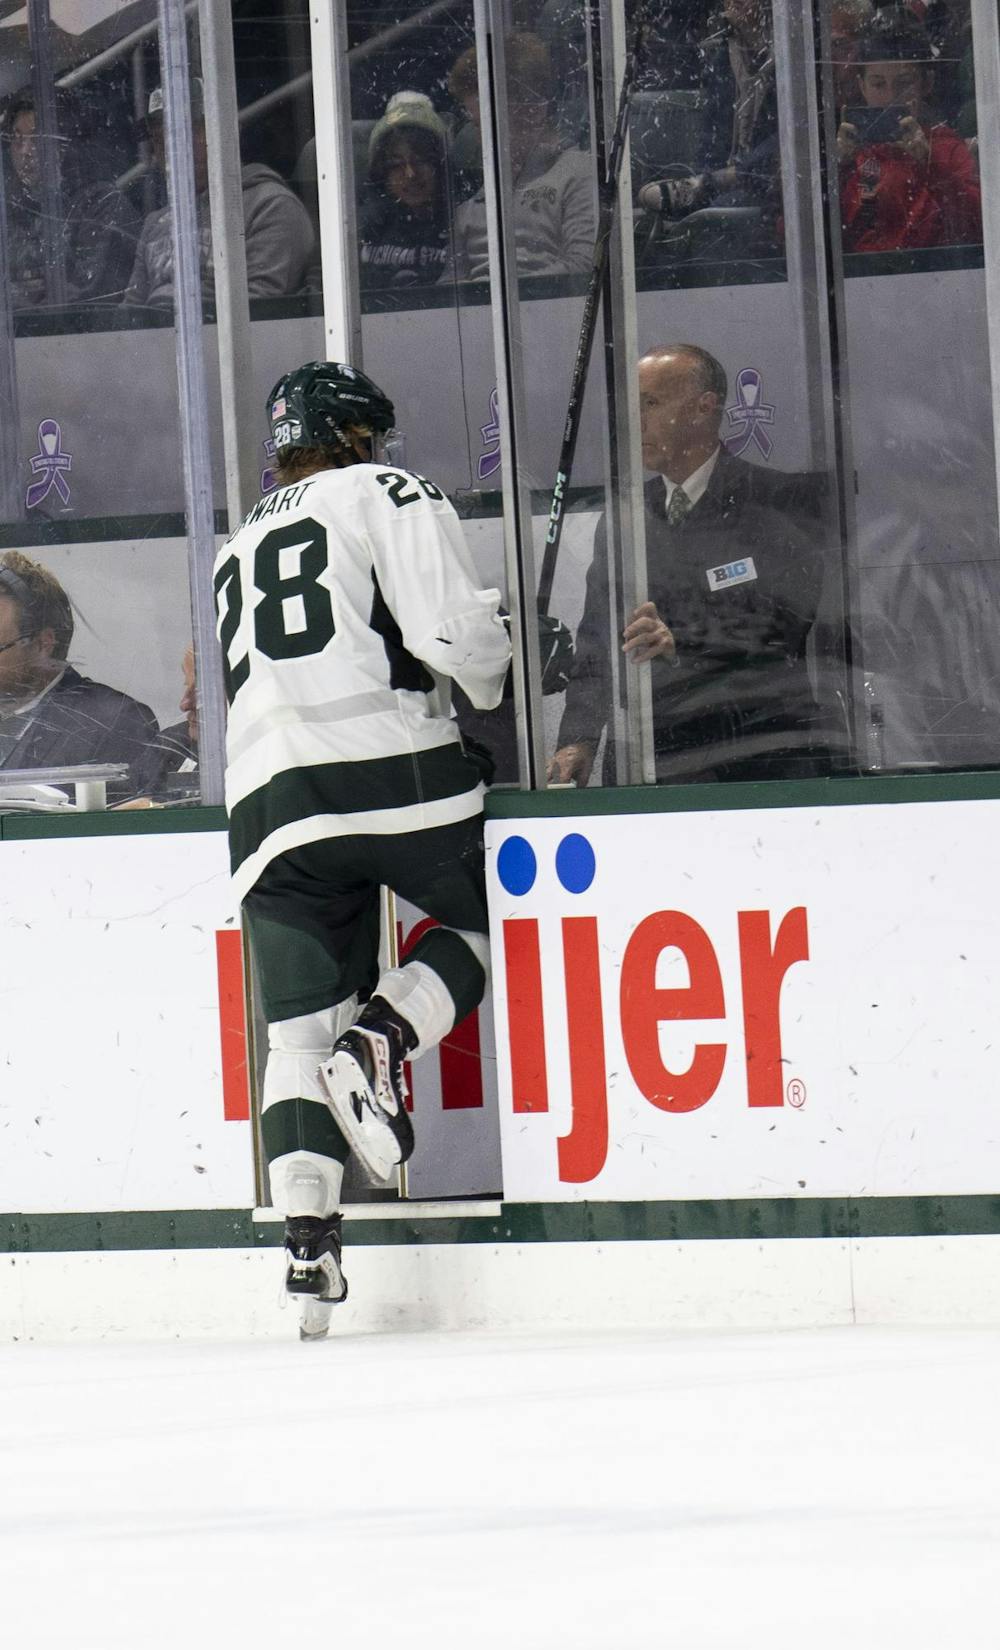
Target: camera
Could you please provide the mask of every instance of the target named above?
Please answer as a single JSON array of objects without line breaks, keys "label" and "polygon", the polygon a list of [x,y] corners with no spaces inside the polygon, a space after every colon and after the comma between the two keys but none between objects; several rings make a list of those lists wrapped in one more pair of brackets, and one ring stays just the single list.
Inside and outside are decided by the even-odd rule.
[{"label": "camera", "polygon": [[911,110],[903,105],[891,105],[879,108],[863,105],[844,108],[842,120],[856,129],[860,146],[864,147],[875,143],[895,143],[901,141],[900,122],[911,114]]}]

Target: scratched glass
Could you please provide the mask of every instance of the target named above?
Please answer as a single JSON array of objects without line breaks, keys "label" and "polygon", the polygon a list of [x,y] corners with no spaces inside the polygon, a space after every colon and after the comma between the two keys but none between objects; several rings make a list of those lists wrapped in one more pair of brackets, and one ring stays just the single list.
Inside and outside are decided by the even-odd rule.
[{"label": "scratched glass", "polygon": [[[404,443],[395,460],[441,487],[457,510],[483,587],[499,588],[506,601],[501,493],[501,458],[488,274],[485,255],[472,280],[458,280],[452,255],[455,222],[464,202],[482,196],[483,168],[477,116],[475,31],[472,0],[436,7],[432,17],[402,0],[375,5],[348,5],[350,88],[356,193],[357,268],[362,308],[362,338],[365,367],[393,398]],[[513,700],[486,714],[475,709],[457,686],[451,693],[463,735],[485,749],[497,783],[517,783],[518,763]]]},{"label": "scratched glass", "polygon": [[730,0],[710,13],[691,4],[651,9],[631,116],[632,182],[636,205],[635,244],[638,279],[641,290],[711,285],[738,286],[784,279],[784,240],[779,100],[777,90],[775,34],[769,0]]},{"label": "scratched glass", "polygon": [[988,363],[998,318],[989,316],[982,238],[979,150],[996,143],[996,109],[976,110],[974,59],[991,48],[976,36],[968,7],[929,7],[923,19],[887,11],[844,61],[833,55],[840,91],[836,132],[843,279],[841,291],[846,424],[845,473],[853,476],[849,550],[856,606],[854,643],[861,681],[857,719],[862,763],[870,772],[995,767],[1000,756],[1000,645],[994,616],[1000,599],[994,402]]},{"label": "scratched glass", "polygon": [[5,548],[0,553],[0,810],[11,794],[3,772],[46,771],[46,789],[21,781],[18,807],[73,805],[86,768],[108,802],[198,800],[197,735],[184,666],[191,633],[172,327],[122,331],[123,301],[136,259],[144,217],[157,203],[147,198],[149,178],[141,164],[146,104],[157,79],[155,34],[132,41],[125,22],[97,25],[81,8],[68,33],[57,19],[34,16],[31,38],[21,14],[6,33],[7,94],[0,113],[4,275],[0,317],[0,388],[6,409],[0,443]]}]

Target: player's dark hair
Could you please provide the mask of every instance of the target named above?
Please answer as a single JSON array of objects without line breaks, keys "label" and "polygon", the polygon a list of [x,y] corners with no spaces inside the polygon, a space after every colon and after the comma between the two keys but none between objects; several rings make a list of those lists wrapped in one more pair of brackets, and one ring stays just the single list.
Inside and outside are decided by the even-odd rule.
[{"label": "player's dark hair", "polygon": [[352,450],[340,445],[326,444],[281,449],[276,456],[274,473],[280,486],[290,485],[321,469],[338,468],[360,461]]},{"label": "player's dark hair", "polygon": [[74,619],[69,598],[53,574],[16,550],[0,555],[0,594],[9,597],[17,604],[22,634],[35,636],[45,629],[51,629],[55,638],[53,658],[66,659],[74,631]]}]

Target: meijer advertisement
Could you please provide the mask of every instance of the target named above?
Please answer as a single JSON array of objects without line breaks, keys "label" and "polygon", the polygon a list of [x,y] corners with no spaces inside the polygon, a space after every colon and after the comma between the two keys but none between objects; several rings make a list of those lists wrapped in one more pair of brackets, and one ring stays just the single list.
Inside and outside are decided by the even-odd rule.
[{"label": "meijer advertisement", "polygon": [[487,832],[504,1191],[507,1200],[787,1197],[983,1193],[1000,1186],[1000,892],[991,869],[1000,822],[1000,803],[990,801],[625,815],[493,821]]}]

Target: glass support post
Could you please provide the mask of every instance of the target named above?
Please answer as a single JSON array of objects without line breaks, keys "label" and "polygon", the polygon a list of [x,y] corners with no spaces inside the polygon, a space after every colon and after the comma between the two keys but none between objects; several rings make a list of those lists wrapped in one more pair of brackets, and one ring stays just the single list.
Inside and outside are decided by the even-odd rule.
[{"label": "glass support post", "polygon": [[789,306],[793,319],[795,347],[805,372],[810,468],[825,471],[831,465],[833,408],[830,392],[830,343],[825,291],[824,224],[821,178],[820,138],[810,0],[773,0],[773,30],[781,169],[782,203]]},{"label": "glass support post", "polygon": [[216,638],[212,573],[215,556],[215,541],[210,437],[201,299],[200,246],[195,193],[189,57],[183,0],[159,0],[160,48],[173,253],[176,348],[193,634],[198,684],[199,766],[202,803],[220,804],[224,796],[225,706],[221,655]]},{"label": "glass support post", "polygon": [[[836,138],[838,119],[828,7],[814,20],[812,0],[773,0],[773,32],[788,300],[795,350],[803,370],[810,468],[835,480],[827,519],[843,569],[838,601],[844,615],[859,610],[855,565],[854,457],[851,438],[844,292]],[[851,657],[852,627],[844,625],[846,673],[839,688],[851,750],[857,750],[858,730],[865,726],[864,688],[858,660]],[[823,178],[830,180],[824,193]]]},{"label": "glass support post", "polygon": [[254,380],[246,259],[235,68],[230,0],[202,0],[199,23],[204,80],[210,202],[227,507],[229,528],[232,532],[258,496],[258,426],[261,420]]},{"label": "glass support post", "polygon": [[317,177],[319,209],[326,358],[363,366],[359,286],[346,7],[337,0],[311,0],[310,20]]},{"label": "glass support post", "polygon": [[537,630],[537,582],[529,492],[522,478],[521,454],[527,431],[515,237],[513,230],[513,186],[510,161],[510,124],[506,81],[505,24],[503,0],[475,0],[476,45],[487,224],[494,350],[497,372],[505,564],[510,612],[519,778],[522,789],[545,789],[542,695]]},{"label": "glass support post", "polygon": [[50,305],[63,308],[68,300],[62,202],[60,143],[54,78],[49,0],[28,0],[27,13],[39,175],[42,241],[46,298]]},{"label": "glass support post", "polygon": [[[607,520],[608,590],[621,592],[621,612],[613,600],[609,610],[609,659],[611,663],[613,702],[612,729],[616,785],[655,782],[651,669],[630,667],[622,653],[619,619],[629,616],[648,594],[639,402],[636,366],[638,355],[630,149],[626,139],[601,302],[608,417],[604,430],[607,470],[610,481]],[[600,172],[605,171],[626,63],[627,36],[624,0],[609,0],[590,13],[589,63],[591,87],[591,129],[595,135],[595,156]]]},{"label": "glass support post", "polygon": [[[1000,185],[1000,18],[995,0],[972,0],[973,51],[975,68],[975,90],[979,142],[978,149],[982,196],[982,216],[988,337],[994,432],[1000,432],[1000,198],[996,195]],[[999,512],[1000,508],[1000,463],[994,462]]]},{"label": "glass support post", "polygon": [[5,413],[0,420],[0,512],[5,523],[22,519],[23,514],[19,467],[19,439],[20,427],[17,368],[10,274],[10,242],[6,203],[5,168],[0,163],[0,399]]}]

